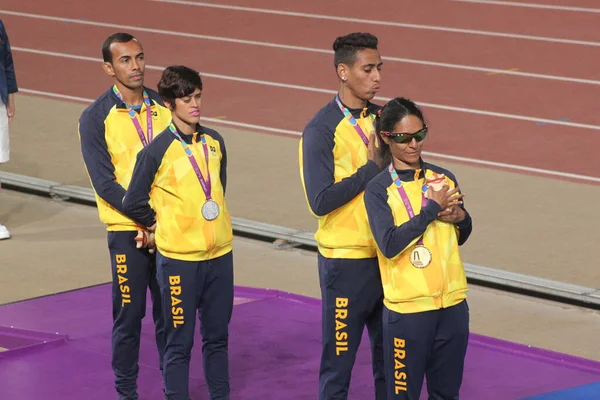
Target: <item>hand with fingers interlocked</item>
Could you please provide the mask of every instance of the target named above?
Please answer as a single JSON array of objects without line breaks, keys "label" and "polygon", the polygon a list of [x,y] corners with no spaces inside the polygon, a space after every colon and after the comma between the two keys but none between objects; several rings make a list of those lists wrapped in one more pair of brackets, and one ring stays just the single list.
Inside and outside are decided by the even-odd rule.
[{"label": "hand with fingers interlocked", "polygon": [[445,222],[457,224],[463,221],[466,217],[466,213],[464,209],[458,205],[454,205],[449,207],[438,213],[437,219],[440,221]]},{"label": "hand with fingers interlocked", "polygon": [[463,221],[466,217],[466,213],[460,205],[463,203],[462,199],[465,195],[464,193],[460,193],[460,188],[458,187],[451,189],[445,184],[441,189],[437,191],[430,187],[427,192],[427,197],[431,200],[436,201],[443,210],[436,216],[439,221],[457,224]]}]

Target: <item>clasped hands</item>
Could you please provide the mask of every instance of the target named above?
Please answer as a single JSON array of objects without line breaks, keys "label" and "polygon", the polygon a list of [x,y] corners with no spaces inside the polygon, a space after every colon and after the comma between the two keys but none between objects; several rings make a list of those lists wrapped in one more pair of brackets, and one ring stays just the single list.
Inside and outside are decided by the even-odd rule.
[{"label": "clasped hands", "polygon": [[444,185],[441,189],[436,191],[430,186],[427,191],[427,198],[434,201],[439,204],[442,209],[442,211],[438,213],[437,220],[444,222],[452,223],[456,224],[461,222],[466,218],[466,213],[460,205],[463,204],[462,198],[466,195],[460,192],[459,186],[451,190],[448,185]]},{"label": "clasped hands", "polygon": [[154,236],[154,232],[156,228],[156,223],[146,229],[138,229],[138,232],[134,240],[136,241],[136,248],[149,248],[149,253],[153,254],[156,249]]}]

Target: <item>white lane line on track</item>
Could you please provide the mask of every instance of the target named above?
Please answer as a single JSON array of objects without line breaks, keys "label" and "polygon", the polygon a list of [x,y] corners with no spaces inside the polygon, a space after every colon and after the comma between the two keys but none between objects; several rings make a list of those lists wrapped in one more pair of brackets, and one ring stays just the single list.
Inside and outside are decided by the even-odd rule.
[{"label": "white lane line on track", "polygon": [[[555,120],[514,114],[510,114],[483,110],[460,107],[424,102],[415,100],[419,105],[436,109],[502,118],[534,122],[547,125],[559,125],[592,130],[600,130],[600,125],[585,124],[572,122],[561,120]],[[260,85],[320,93],[335,94],[335,90],[288,84],[277,82],[253,79],[217,74],[202,72],[202,76],[218,79],[241,82]],[[67,58],[89,61],[101,62],[101,59],[76,55],[25,48],[14,46],[12,50],[42,55]],[[165,68],[160,66],[146,65],[148,69],[161,71]],[[391,98],[378,96],[375,100],[388,102]]]},{"label": "white lane line on track", "polygon": [[529,8],[546,9],[550,10],[563,11],[570,11],[590,13],[600,13],[600,9],[592,8],[579,7],[569,6],[563,6],[551,5],[535,3],[525,3],[508,1],[482,0],[450,0],[452,1],[470,3],[483,4],[490,5],[511,6]]},{"label": "white lane line on track", "polygon": [[[286,50],[311,52],[331,55],[334,52],[331,50],[266,42],[222,37],[218,36],[197,34],[164,30],[94,21],[74,19],[18,12],[0,10],[0,14],[5,13],[13,16],[87,25],[92,26],[112,28],[136,30],[142,32],[192,38],[203,40],[224,42],[247,45],[281,49]],[[490,74],[498,74],[550,80],[584,84],[600,85],[600,81],[596,80],[553,75],[494,68],[489,68],[458,64],[438,62],[423,60],[389,56],[384,56],[381,58],[385,61],[422,65],[445,68],[483,72]]]},{"label": "white lane line on track", "polygon": [[268,9],[226,5],[180,0],[150,0],[150,1],[183,5],[214,8],[232,10],[276,15],[297,17],[355,23],[363,25],[371,25],[388,26],[413,29],[436,31],[505,38],[537,41],[588,46],[600,46],[600,42],[567,39],[529,35],[466,29],[429,25],[394,22],[356,18],[342,17],[330,15],[326,15]]},{"label": "white lane line on track", "polygon": [[[600,178],[596,177],[543,169],[511,164],[457,156],[430,152],[424,152],[422,154],[435,158],[472,164],[498,168],[521,172],[525,172],[534,173],[546,176],[572,179],[592,183],[600,183]],[[214,118],[203,117],[204,120],[212,123],[262,131],[301,137],[301,132],[245,123]],[[64,100],[75,101],[85,103],[92,103],[94,99],[41,91],[24,88],[20,88],[20,92],[35,95]]]}]

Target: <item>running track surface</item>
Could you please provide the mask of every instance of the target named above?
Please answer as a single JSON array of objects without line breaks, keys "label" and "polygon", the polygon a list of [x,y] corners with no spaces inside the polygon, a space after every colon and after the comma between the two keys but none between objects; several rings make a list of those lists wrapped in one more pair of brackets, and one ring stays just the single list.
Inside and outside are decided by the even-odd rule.
[{"label": "running track surface", "polygon": [[[99,69],[100,45],[106,36],[120,29],[136,34],[144,44],[149,65],[161,68],[147,70],[147,84],[154,87],[163,66],[183,63],[198,69],[206,76],[202,115],[223,118],[230,122],[263,126],[291,136],[301,131],[314,112],[332,98],[336,83],[330,50],[335,36],[357,30],[370,31],[379,37],[382,56],[464,66],[460,67],[432,66],[386,59],[380,98],[406,96],[422,103],[432,130],[426,150],[442,154],[598,177],[600,161],[593,153],[600,143],[600,114],[595,111],[600,92],[600,71],[597,67],[600,42],[600,13],[564,11],[467,3],[445,0],[429,0],[416,3],[382,0],[375,7],[350,9],[343,1],[285,3],[285,11],[306,13],[310,16],[285,15],[254,11],[284,7],[275,0],[251,1],[231,0],[226,5],[250,8],[239,10],[145,0],[121,3],[116,0],[98,2],[52,1],[31,3],[14,0],[4,0],[0,13],[10,33],[21,88],[93,100],[111,84]],[[542,78],[463,69],[467,66],[539,74]],[[412,27],[333,20],[329,16],[408,24]],[[474,33],[440,31],[440,27],[467,30]]]},{"label": "running track surface", "polygon": [[[102,400],[115,398],[110,367],[111,284],[97,286],[6,305],[0,307],[0,319],[12,327],[0,327],[0,346],[10,349],[0,354],[0,398],[30,400],[69,400],[73,399]],[[320,347],[320,305],[318,300],[272,290],[237,287],[230,333],[230,367],[232,398],[242,400],[276,399],[305,400],[316,398]],[[540,400],[567,399],[592,400],[600,388],[600,363],[471,334],[460,398],[495,400],[523,399],[533,396]],[[139,380],[139,393],[142,399],[162,399],[162,383],[153,336],[150,299],[142,330]],[[364,334],[356,361],[350,391],[350,399],[373,399],[373,389],[368,337]],[[190,371],[191,397],[197,400],[208,398],[201,362],[201,337],[196,333]]]},{"label": "running track surface", "polygon": [[[310,1],[281,4],[275,0],[251,1],[229,0],[228,5],[314,14],[417,25],[409,27],[315,18],[142,0],[134,3],[54,1],[32,3],[4,0],[0,12],[11,36],[20,88],[26,93],[93,99],[111,84],[99,68],[100,45],[106,36],[120,29],[135,33],[144,43],[148,62],[147,85],[154,86],[164,65],[187,64],[203,72],[205,83],[203,115],[243,126],[262,125],[264,134],[283,134],[295,138],[315,111],[332,98],[336,85],[330,49],[335,36],[358,30],[376,33],[385,63],[380,99],[406,95],[422,104],[432,128],[427,150],[434,153],[591,176],[600,180],[599,161],[593,154],[599,143],[600,117],[595,110],[600,88],[598,58],[600,14],[429,0],[417,3],[382,0],[374,8],[347,8],[347,2],[336,0],[325,2]],[[50,398],[46,390],[63,399],[75,394],[72,382],[85,398],[105,398],[112,377],[108,368],[108,314],[99,315],[100,304],[110,298],[100,287],[2,307],[3,321],[10,320],[28,331],[0,331],[4,347],[34,346],[2,353],[0,376],[13,383],[0,389],[4,397],[28,398],[22,390],[29,390],[32,398]],[[300,386],[311,388],[315,380],[318,336],[315,330],[296,336],[301,328],[288,319],[293,316],[311,326],[319,325],[319,311],[313,305],[274,296],[237,305],[233,324],[235,357],[254,360],[234,364],[233,383],[237,398],[259,398],[272,381],[269,369],[252,370],[256,358],[283,371],[279,387]],[[540,395],[539,399],[589,398],[599,390],[600,370],[596,363],[473,336],[470,347],[464,388],[465,398],[518,398]],[[150,335],[145,333],[141,385],[147,396],[160,393]],[[51,309],[67,304],[93,307],[88,324],[73,315],[65,321],[39,307],[41,301]],[[371,394],[367,351],[363,347],[353,385],[353,394]],[[593,1],[546,0],[545,4],[594,7]],[[194,392],[204,394],[201,368],[197,363],[193,370]],[[59,375],[46,368],[59,362],[74,375]],[[271,320],[277,313],[284,315],[275,330],[260,318]],[[88,368],[77,368],[63,360],[72,358],[87,362]],[[35,376],[44,377],[46,385],[30,385]],[[242,300],[261,295],[253,291],[240,294]],[[436,26],[480,32],[447,32]],[[292,352],[289,345],[296,340],[303,351]],[[299,398],[311,398],[313,390],[298,393]],[[249,319],[257,322],[248,334]],[[50,338],[58,326],[64,331]]]}]

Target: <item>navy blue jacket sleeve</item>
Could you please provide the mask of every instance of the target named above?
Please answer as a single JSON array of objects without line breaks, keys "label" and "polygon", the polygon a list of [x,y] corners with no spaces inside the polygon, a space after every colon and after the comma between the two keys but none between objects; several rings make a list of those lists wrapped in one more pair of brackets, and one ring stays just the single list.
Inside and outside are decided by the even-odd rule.
[{"label": "navy blue jacket sleeve", "polygon": [[[462,245],[466,242],[470,235],[472,231],[472,219],[470,215],[467,211],[464,206],[464,198],[463,202],[460,206],[465,212],[465,219],[456,225],[457,225],[459,232],[458,244]],[[447,176],[454,181],[455,187],[459,186],[456,177],[450,171],[446,171]]]},{"label": "navy blue jacket sleeve", "polygon": [[434,201],[428,201],[426,205],[419,214],[399,226],[395,225],[394,218],[390,207],[387,201],[387,191],[382,185],[377,182],[373,182],[366,187],[364,199],[371,231],[378,246],[383,255],[388,258],[392,258],[404,251],[411,242],[423,235],[429,224],[437,219],[437,214],[441,211],[441,207]]},{"label": "navy blue jacket sleeve", "polygon": [[151,147],[146,147],[137,154],[136,161],[131,181],[123,200],[123,208],[125,215],[137,222],[147,227],[152,226],[155,222],[155,212],[149,205],[151,189],[160,165],[160,161],[150,151]]},{"label": "navy blue jacket sleeve", "polygon": [[114,165],[112,164],[105,137],[104,121],[100,115],[94,114],[86,110],[82,115],[79,122],[79,132],[83,159],[94,189],[99,196],[117,210],[123,213],[122,206],[122,200],[126,190],[117,182],[114,173]]},{"label": "navy blue jacket sleeve", "polygon": [[2,25],[0,31],[4,31],[4,56],[5,58],[4,63],[6,78],[7,86],[7,90],[8,94],[14,93],[18,91],[17,81],[16,78],[13,59],[8,34],[2,22],[0,22]]},{"label": "navy blue jacket sleeve", "polygon": [[304,133],[302,145],[304,183],[308,201],[313,213],[318,216],[326,215],[349,202],[358,195],[365,190],[367,183],[381,171],[374,161],[369,161],[358,169],[356,173],[334,184],[334,161],[333,154],[334,142],[333,137],[322,132],[316,128],[308,127]]}]

